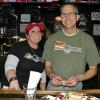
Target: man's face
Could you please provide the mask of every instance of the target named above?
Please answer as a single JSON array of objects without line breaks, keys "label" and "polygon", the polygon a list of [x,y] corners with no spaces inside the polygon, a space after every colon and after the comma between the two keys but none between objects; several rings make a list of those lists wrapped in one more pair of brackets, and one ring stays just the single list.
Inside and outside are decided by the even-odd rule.
[{"label": "man's face", "polygon": [[64,6],[61,12],[61,17],[62,23],[66,29],[71,29],[76,27],[76,23],[79,19],[79,15],[78,15],[76,10],[75,10],[74,6],[70,5],[65,5],[67,6]]}]

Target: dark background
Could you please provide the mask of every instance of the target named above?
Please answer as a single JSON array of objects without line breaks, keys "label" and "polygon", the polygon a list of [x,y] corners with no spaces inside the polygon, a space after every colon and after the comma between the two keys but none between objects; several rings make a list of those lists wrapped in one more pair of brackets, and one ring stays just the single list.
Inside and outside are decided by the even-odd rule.
[{"label": "dark background", "polygon": [[[45,23],[47,28],[50,30],[50,34],[52,34],[58,30],[60,29],[59,27],[56,31],[55,29],[55,25],[59,25],[58,26],[60,25],[56,22],[55,17],[60,15],[60,6],[65,2],[63,1],[58,1],[60,2],[50,3],[31,3],[25,2],[21,3],[0,3],[0,75],[1,82],[4,81],[5,81],[4,74],[4,63],[6,58],[6,54],[4,54],[4,43],[8,44],[12,44],[16,42],[13,37],[14,36],[18,35],[20,37],[24,37],[24,32],[20,32],[20,24],[27,24],[27,22],[21,22],[21,15],[24,14],[29,14],[31,19],[29,20],[33,21],[37,20],[41,20]],[[79,13],[82,15],[84,15],[85,19],[79,19],[84,22],[85,22],[85,25],[78,25],[80,23],[79,21],[77,25],[77,26],[87,32],[87,34],[90,34],[94,38],[96,45],[98,49],[99,52],[100,50],[100,35],[93,35],[93,25],[96,24],[100,24],[100,20],[91,20],[91,13],[94,12],[100,12],[100,3],[79,3],[73,2],[78,6],[79,9]],[[87,89],[100,88],[100,67],[98,64],[98,72],[97,76],[89,80],[84,82],[84,87],[82,88]],[[12,9],[16,10],[12,13],[15,15],[11,15],[11,12],[10,12]],[[8,53],[9,50],[10,49],[6,47]],[[1,34],[2,32],[2,27],[3,29],[3,34]],[[86,67],[86,71],[88,69],[87,65]]]}]

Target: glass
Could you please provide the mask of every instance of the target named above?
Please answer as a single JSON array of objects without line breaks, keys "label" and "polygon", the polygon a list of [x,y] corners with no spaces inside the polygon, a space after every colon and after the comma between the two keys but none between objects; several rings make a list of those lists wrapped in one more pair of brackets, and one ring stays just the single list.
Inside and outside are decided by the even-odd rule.
[{"label": "glass", "polygon": [[36,93],[37,87],[33,88],[27,88],[27,84],[24,84],[23,87],[25,98],[25,100],[36,100]]},{"label": "glass", "polygon": [[68,13],[61,13],[61,17],[66,17],[67,16],[72,17],[78,14],[79,13],[74,12],[70,12]]}]

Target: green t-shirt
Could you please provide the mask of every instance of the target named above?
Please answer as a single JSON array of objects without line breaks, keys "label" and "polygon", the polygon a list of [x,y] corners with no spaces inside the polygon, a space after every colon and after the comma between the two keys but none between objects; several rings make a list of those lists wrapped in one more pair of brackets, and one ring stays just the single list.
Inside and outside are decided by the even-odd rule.
[{"label": "green t-shirt", "polygon": [[66,79],[70,77],[70,76],[77,75],[81,74],[85,72],[85,67],[87,62],[89,66],[92,65],[97,65],[100,61],[99,54],[98,54],[96,46],[92,37],[84,32],[80,31],[75,35],[73,36],[67,36],[61,31],[60,31],[56,33],[51,36],[46,42],[44,49],[43,57],[46,61],[51,62],[51,63],[53,67],[53,72],[60,76],[64,79]]}]

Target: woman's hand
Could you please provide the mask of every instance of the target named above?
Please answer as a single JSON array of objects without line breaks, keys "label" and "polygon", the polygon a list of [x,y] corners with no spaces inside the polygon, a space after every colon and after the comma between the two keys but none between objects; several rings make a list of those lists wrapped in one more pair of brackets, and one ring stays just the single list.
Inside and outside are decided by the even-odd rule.
[{"label": "woman's hand", "polygon": [[18,81],[19,80],[15,80],[10,82],[9,89],[17,90],[21,90],[20,89]]}]

